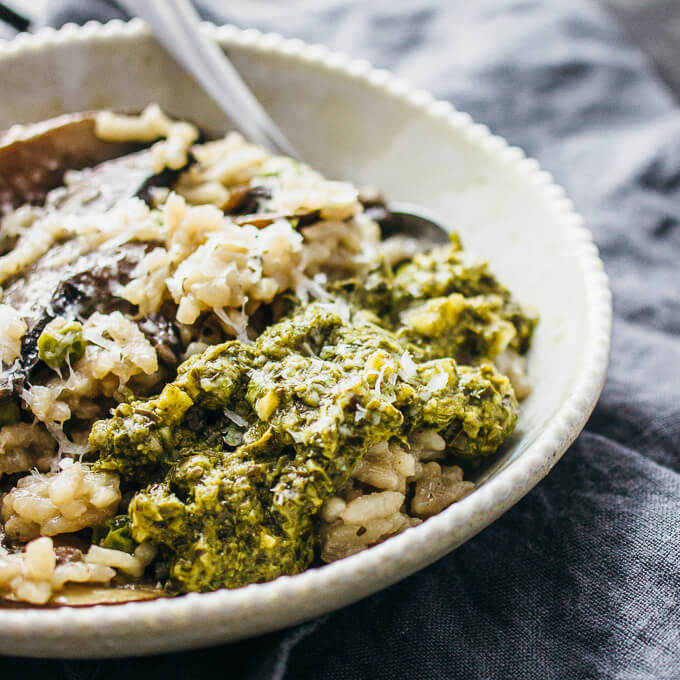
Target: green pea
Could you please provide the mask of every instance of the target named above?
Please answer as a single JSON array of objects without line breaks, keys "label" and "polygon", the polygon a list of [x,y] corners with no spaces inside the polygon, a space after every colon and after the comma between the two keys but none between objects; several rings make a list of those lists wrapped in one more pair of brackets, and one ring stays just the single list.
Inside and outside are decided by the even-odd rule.
[{"label": "green pea", "polygon": [[55,371],[59,372],[68,365],[72,365],[82,357],[85,351],[86,342],[82,334],[82,325],[76,321],[68,321],[58,316],[45,327],[38,340],[39,357],[44,363]]}]

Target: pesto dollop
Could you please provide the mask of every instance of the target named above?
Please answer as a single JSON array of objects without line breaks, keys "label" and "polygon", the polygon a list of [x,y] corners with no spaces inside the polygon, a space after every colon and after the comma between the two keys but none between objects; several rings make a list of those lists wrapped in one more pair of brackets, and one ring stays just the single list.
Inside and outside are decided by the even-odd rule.
[{"label": "pesto dollop", "polygon": [[330,285],[330,299],[296,303],[289,314],[267,328],[254,342],[229,341],[188,359],[158,396],[118,405],[111,418],[94,423],[89,444],[99,454],[98,469],[117,471],[126,485],[139,489],[129,504],[129,533],[136,542],[152,541],[160,546],[162,567],[170,590],[180,592],[232,588],[303,571],[313,560],[318,539],[318,515],[324,503],[346,483],[352,470],[374,443],[395,439],[405,443],[412,430],[424,426],[441,433],[451,455],[469,459],[494,453],[515,427],[519,405],[509,380],[495,369],[490,360],[509,346],[526,352],[536,320],[522,311],[482,264],[467,265],[457,242],[403,264],[396,271],[381,262],[359,277]]}]

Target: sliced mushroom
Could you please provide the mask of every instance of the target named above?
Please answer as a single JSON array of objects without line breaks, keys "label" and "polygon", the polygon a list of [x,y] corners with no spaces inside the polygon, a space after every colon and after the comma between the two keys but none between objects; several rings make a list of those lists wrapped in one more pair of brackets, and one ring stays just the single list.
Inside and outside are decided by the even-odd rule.
[{"label": "sliced mushroom", "polygon": [[157,353],[159,360],[168,366],[173,367],[179,363],[184,349],[179,330],[175,322],[167,318],[161,314],[152,314],[138,321],[139,327],[149,340]]},{"label": "sliced mushroom", "polygon": [[72,584],[67,584],[64,589],[56,593],[47,605],[81,607],[105,604],[118,604],[128,602],[155,599],[168,596],[162,590],[148,586],[122,587],[107,587]]},{"label": "sliced mushroom", "polygon": [[280,213],[270,213],[248,214],[234,218],[235,223],[241,225],[250,224],[260,229],[266,227],[279,219],[298,220],[298,226],[306,226],[319,220],[320,216],[320,211],[313,211],[309,212],[296,214]]},{"label": "sliced mushroom", "polygon": [[95,134],[95,112],[81,112],[61,116],[39,123],[23,126],[16,126],[0,135],[0,214],[25,203],[41,204],[49,191],[61,185],[66,171],[94,166],[104,161],[124,155],[140,148],[138,144],[101,141]]},{"label": "sliced mushroom", "polygon": [[[64,588],[53,595],[49,602],[43,607],[58,606],[64,606],[81,607],[114,604],[167,597],[165,592],[157,588],[146,585],[138,585],[123,587],[111,587],[82,584],[66,584]],[[34,606],[18,601],[12,597],[0,598],[0,610],[4,608],[34,608]]]},{"label": "sliced mushroom", "polygon": [[230,187],[229,197],[227,201],[222,207],[224,213],[237,215],[256,214],[259,210],[259,204],[262,199],[267,199],[271,198],[271,192],[266,187],[260,186],[252,186],[249,184],[242,184]]},{"label": "sliced mushroom", "polygon": [[391,216],[385,200],[378,188],[368,185],[360,188],[359,192],[358,199],[364,208],[365,213],[372,219],[377,222],[382,226],[390,220]]}]

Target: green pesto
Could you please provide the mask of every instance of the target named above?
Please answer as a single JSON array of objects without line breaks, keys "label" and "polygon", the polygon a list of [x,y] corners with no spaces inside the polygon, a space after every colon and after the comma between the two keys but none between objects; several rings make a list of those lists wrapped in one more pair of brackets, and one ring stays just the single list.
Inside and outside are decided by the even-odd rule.
[{"label": "green pesto", "polygon": [[76,321],[68,321],[58,316],[48,324],[39,336],[38,343],[38,356],[46,365],[58,372],[79,360],[84,355],[86,343],[82,334],[82,325]]},{"label": "green pesto", "polygon": [[[509,334],[504,324],[511,324],[515,331],[509,339],[507,346],[523,355],[529,350],[533,333],[538,320],[536,315],[522,308],[513,300],[509,291],[490,273],[486,262],[473,260],[461,249],[459,240],[455,236],[450,247],[440,247],[415,256],[412,261],[401,266],[395,274],[392,284],[392,312],[404,315],[414,308],[439,300],[436,304],[448,305],[441,298],[457,298],[457,294],[466,298],[466,310],[460,317],[464,338],[458,339],[445,351],[453,351],[452,356],[458,356],[455,347],[464,354],[464,359],[471,361],[481,358],[492,358],[505,348],[505,341],[498,338]],[[450,328],[450,318],[444,325]]]},{"label": "green pesto", "polygon": [[535,314],[522,308],[513,300],[509,291],[491,274],[486,263],[471,259],[461,248],[459,239],[453,234],[451,244],[419,254],[393,271],[380,261],[367,275],[333,284],[333,289],[360,307],[372,310],[383,319],[385,325],[398,330],[411,341],[427,345],[428,354],[433,357],[450,356],[463,363],[474,363],[496,357],[506,346],[524,355],[529,350],[533,333],[538,320]]},{"label": "green pesto", "polygon": [[128,515],[118,515],[106,521],[103,525],[94,528],[92,537],[94,543],[106,548],[122,551],[129,553],[133,553],[137,545],[132,537],[130,529],[130,523]]},{"label": "green pesto", "polygon": [[[117,406],[111,419],[96,422],[89,443],[99,455],[98,469],[118,471],[125,485],[139,489],[128,506],[130,533],[135,542],[152,541],[159,544],[170,591],[179,592],[232,588],[302,571],[313,561],[318,535],[318,515],[323,504],[345,484],[353,468],[372,444],[394,438],[404,441],[415,428],[429,427],[443,434],[451,454],[469,459],[494,453],[515,427],[518,407],[510,382],[486,361],[517,340],[518,326],[504,314],[510,299],[488,274],[461,266],[456,243],[434,261],[416,258],[395,273],[381,264],[361,278],[336,284],[334,301],[299,304],[249,345],[236,340],[212,347],[186,361],[158,396]],[[460,357],[475,361],[471,366],[459,362]],[[465,278],[454,286],[455,275]]]}]

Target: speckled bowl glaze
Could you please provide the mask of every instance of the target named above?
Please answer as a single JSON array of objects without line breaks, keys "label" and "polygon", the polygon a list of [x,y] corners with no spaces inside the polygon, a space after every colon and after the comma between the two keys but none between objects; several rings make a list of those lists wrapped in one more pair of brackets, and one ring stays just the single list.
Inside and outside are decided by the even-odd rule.
[{"label": "speckled bowl glaze", "polygon": [[[487,526],[520,499],[546,475],[582,429],[595,404],[605,377],[610,339],[611,301],[606,275],[590,235],[561,188],[533,161],[466,115],[384,71],[320,46],[228,26],[205,25],[204,30],[227,49],[239,70],[306,160],[330,176],[380,186],[391,199],[418,203],[441,214],[461,234],[466,247],[489,260],[492,268],[521,302],[535,306],[541,318],[529,360],[534,392],[523,404],[517,431],[503,451],[480,473],[476,490],[471,495],[415,528],[350,558],[297,575],[239,589],[162,600],[78,609],[0,609],[0,653],[26,656],[103,657],[173,651],[241,638],[290,625],[351,603],[408,576],[445,555]],[[219,110],[159,47],[141,21],[46,30],[0,45],[0,128],[44,119],[64,112],[103,107],[137,110],[155,100],[175,116],[184,116],[217,131],[229,128]]]}]

